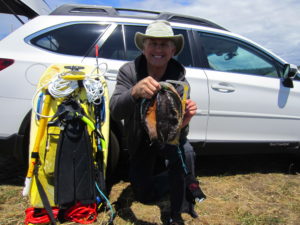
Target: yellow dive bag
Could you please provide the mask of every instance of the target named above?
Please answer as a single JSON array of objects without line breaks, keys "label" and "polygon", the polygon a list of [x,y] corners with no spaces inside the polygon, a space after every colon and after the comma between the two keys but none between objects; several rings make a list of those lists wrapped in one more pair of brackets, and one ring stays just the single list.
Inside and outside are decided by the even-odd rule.
[{"label": "yellow dive bag", "polygon": [[[90,223],[96,220],[98,210],[100,205],[110,203],[106,197],[105,177],[107,165],[109,133],[109,97],[107,84],[103,75],[99,72],[99,68],[85,65],[54,64],[47,69],[40,79],[32,104],[32,110],[29,153],[29,167],[22,195],[29,195],[30,206],[26,211],[25,224],[54,224],[58,221],[72,221],[80,223]],[[75,213],[79,211],[85,213]]]}]

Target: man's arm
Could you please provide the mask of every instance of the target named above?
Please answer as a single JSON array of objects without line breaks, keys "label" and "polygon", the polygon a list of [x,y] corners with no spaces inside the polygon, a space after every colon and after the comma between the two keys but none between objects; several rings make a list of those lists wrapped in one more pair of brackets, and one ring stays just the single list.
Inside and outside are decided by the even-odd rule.
[{"label": "man's arm", "polygon": [[110,108],[111,116],[116,120],[120,120],[125,119],[129,117],[133,114],[135,109],[136,99],[133,98],[131,94],[132,90],[132,88],[135,84],[135,71],[131,68],[129,64],[127,64],[120,68],[117,78],[117,81],[115,89],[111,98],[110,99]]}]

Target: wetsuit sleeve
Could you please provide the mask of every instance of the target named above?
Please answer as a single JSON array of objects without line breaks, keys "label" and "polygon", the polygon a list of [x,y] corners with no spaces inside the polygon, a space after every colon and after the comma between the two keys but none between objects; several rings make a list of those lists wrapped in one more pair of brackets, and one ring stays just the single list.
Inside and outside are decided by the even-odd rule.
[{"label": "wetsuit sleeve", "polygon": [[126,119],[133,115],[135,109],[136,101],[132,96],[131,93],[132,87],[135,85],[136,81],[136,76],[134,68],[128,63],[121,67],[118,73],[116,86],[112,96],[110,100],[110,109],[111,115],[114,120],[119,120]]}]

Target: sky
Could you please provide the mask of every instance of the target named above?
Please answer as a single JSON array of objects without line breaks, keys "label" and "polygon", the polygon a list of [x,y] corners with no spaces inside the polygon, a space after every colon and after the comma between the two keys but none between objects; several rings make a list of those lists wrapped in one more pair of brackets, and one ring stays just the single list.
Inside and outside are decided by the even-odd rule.
[{"label": "sky", "polygon": [[[300,65],[300,1],[298,0],[208,0],[119,0],[45,0],[52,9],[65,3],[72,3],[110,6],[122,8],[131,8],[158,11],[165,11],[189,15],[203,18],[216,23],[235,33],[242,35],[261,45],[279,56],[288,62],[296,65]],[[9,29],[14,29],[13,24]],[[0,24],[2,20],[0,15]]]}]

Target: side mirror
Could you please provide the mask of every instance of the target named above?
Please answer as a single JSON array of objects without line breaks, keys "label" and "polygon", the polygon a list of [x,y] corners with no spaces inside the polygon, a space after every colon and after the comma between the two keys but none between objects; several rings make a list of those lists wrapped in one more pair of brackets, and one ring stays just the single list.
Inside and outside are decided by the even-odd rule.
[{"label": "side mirror", "polygon": [[293,79],[294,79],[296,75],[298,70],[296,66],[291,64],[285,64],[283,70],[283,85],[286,87],[292,88],[294,87],[293,83]]}]

